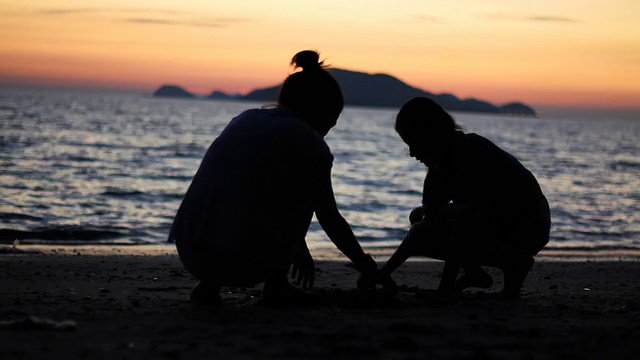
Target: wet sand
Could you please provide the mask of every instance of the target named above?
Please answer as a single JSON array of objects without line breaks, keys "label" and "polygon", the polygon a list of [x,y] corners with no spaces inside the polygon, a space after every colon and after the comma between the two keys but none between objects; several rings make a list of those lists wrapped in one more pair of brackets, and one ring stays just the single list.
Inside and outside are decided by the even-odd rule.
[{"label": "wet sand", "polygon": [[[573,358],[590,359],[635,359],[640,351],[640,262],[637,258],[602,261],[561,261],[553,256],[543,257],[535,265],[525,284],[522,300],[516,301],[500,300],[492,295],[502,287],[500,280],[488,291],[468,290],[456,301],[444,301],[432,290],[437,286],[442,263],[434,261],[410,261],[393,274],[402,291],[390,299],[379,293],[365,295],[354,289],[358,273],[332,251],[313,253],[318,257],[316,287],[311,291],[319,300],[314,306],[270,307],[261,302],[261,288],[224,288],[223,305],[215,307],[191,305],[188,294],[195,281],[182,267],[172,247],[21,247],[3,247],[0,252],[0,359],[129,359],[226,358],[352,359],[356,358],[533,359]],[[491,271],[495,279],[502,280],[499,271]]]}]

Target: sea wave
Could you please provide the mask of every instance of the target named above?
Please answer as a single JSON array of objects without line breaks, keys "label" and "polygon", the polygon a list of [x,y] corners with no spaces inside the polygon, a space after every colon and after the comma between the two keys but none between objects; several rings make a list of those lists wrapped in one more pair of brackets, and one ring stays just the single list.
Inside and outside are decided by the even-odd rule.
[{"label": "sea wave", "polygon": [[39,221],[44,220],[40,217],[34,216],[18,213],[0,213],[0,220],[8,221],[19,220],[35,221]]},{"label": "sea wave", "polygon": [[640,162],[632,161],[612,161],[608,163],[608,167],[613,170],[625,170],[623,171],[630,170],[636,170],[640,169]]},{"label": "sea wave", "polygon": [[122,229],[76,226],[58,226],[60,227],[41,228],[30,230],[4,229],[0,229],[0,243],[11,243],[15,241],[32,240],[36,240],[36,242],[56,242],[60,241],[65,242],[89,242],[105,240],[110,240],[127,237],[131,235],[126,229]]},{"label": "sea wave", "polygon": [[[164,244],[173,218],[207,148],[233,116],[245,109],[262,104],[211,101],[194,103],[146,97],[135,94],[76,94],[60,92],[16,92],[0,89],[0,241],[5,242],[92,244]],[[603,119],[592,122],[577,116],[560,118],[542,117],[528,119],[460,113],[454,116],[467,132],[477,132],[516,156],[536,175],[551,205],[553,224],[548,249],[603,251],[640,248],[640,179],[637,175],[640,168],[640,121]],[[334,191],[339,208],[364,247],[398,246],[409,226],[407,215],[421,201],[423,183],[427,169],[409,156],[406,146],[393,129],[394,110],[346,108],[336,126],[325,138],[335,157],[332,170]],[[306,236],[312,248],[334,247],[322,229],[315,221]]]}]

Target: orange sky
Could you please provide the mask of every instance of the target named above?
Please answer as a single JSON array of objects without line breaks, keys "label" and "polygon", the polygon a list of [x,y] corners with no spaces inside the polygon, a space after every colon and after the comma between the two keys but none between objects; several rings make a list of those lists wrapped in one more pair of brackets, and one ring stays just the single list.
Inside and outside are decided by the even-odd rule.
[{"label": "orange sky", "polygon": [[535,106],[570,106],[640,108],[640,0],[534,0],[505,2],[500,0],[384,1],[362,0],[336,1],[301,1],[121,0],[74,1],[70,0],[0,0],[0,84],[18,84],[145,89],[151,91],[165,82],[180,85],[192,91],[206,93],[215,90],[243,93],[255,88],[278,84],[292,71],[287,62],[298,49],[317,49],[335,67],[374,73],[388,73],[414,86],[436,93],[449,92],[461,97],[475,97],[499,104],[519,100]]}]

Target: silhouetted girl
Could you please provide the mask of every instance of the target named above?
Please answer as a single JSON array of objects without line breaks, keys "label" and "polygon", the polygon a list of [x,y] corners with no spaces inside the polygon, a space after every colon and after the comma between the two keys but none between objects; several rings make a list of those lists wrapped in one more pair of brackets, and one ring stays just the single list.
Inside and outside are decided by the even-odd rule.
[{"label": "silhouetted girl", "polygon": [[174,220],[168,240],[176,242],[180,258],[187,270],[200,280],[191,293],[192,301],[204,303],[218,301],[221,286],[252,286],[265,281],[263,297],[274,302],[297,300],[302,294],[286,280],[291,265],[299,283],[304,287],[312,287],[314,279],[314,264],[305,241],[305,236],[314,213],[322,227],[332,241],[356,266],[362,273],[371,276],[378,271],[372,258],[363,252],[350,227],[337,209],[331,182],[332,155],[323,138],[335,124],[344,106],[343,94],[337,82],[323,67],[316,52],[303,51],[293,56],[292,65],[303,70],[289,75],[280,89],[277,108],[247,110],[233,119],[209,148],[187,192]]},{"label": "silhouetted girl", "polygon": [[[450,115],[432,100],[425,98],[415,98],[404,105],[396,117],[396,129],[402,139],[409,147],[411,156],[425,164],[429,169],[424,185],[422,206],[411,213],[410,218],[412,226],[407,236],[395,253],[381,269],[381,273],[390,274],[410,256],[418,255],[444,260],[445,264],[439,290],[448,293],[470,287],[490,287],[494,280],[480,266],[498,267],[503,271],[505,280],[503,294],[507,297],[517,297],[524,280],[534,261],[533,257],[545,246],[549,239],[550,221],[549,206],[534,176],[515,158],[480,135],[463,133]],[[460,267],[464,268],[464,275],[457,279]]]}]

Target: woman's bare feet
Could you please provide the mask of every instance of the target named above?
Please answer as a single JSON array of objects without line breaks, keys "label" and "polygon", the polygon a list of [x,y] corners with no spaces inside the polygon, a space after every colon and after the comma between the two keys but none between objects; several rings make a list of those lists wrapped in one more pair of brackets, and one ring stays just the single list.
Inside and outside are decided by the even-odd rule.
[{"label": "woman's bare feet", "polygon": [[519,299],[522,286],[527,275],[534,263],[534,257],[529,257],[518,262],[510,264],[507,266],[501,267],[504,275],[504,288],[500,294],[502,298],[512,300]]},{"label": "woman's bare feet", "polygon": [[488,288],[492,286],[494,282],[492,277],[479,266],[475,267],[464,268],[464,274],[456,280],[456,288],[460,290],[472,287],[481,288]]}]

